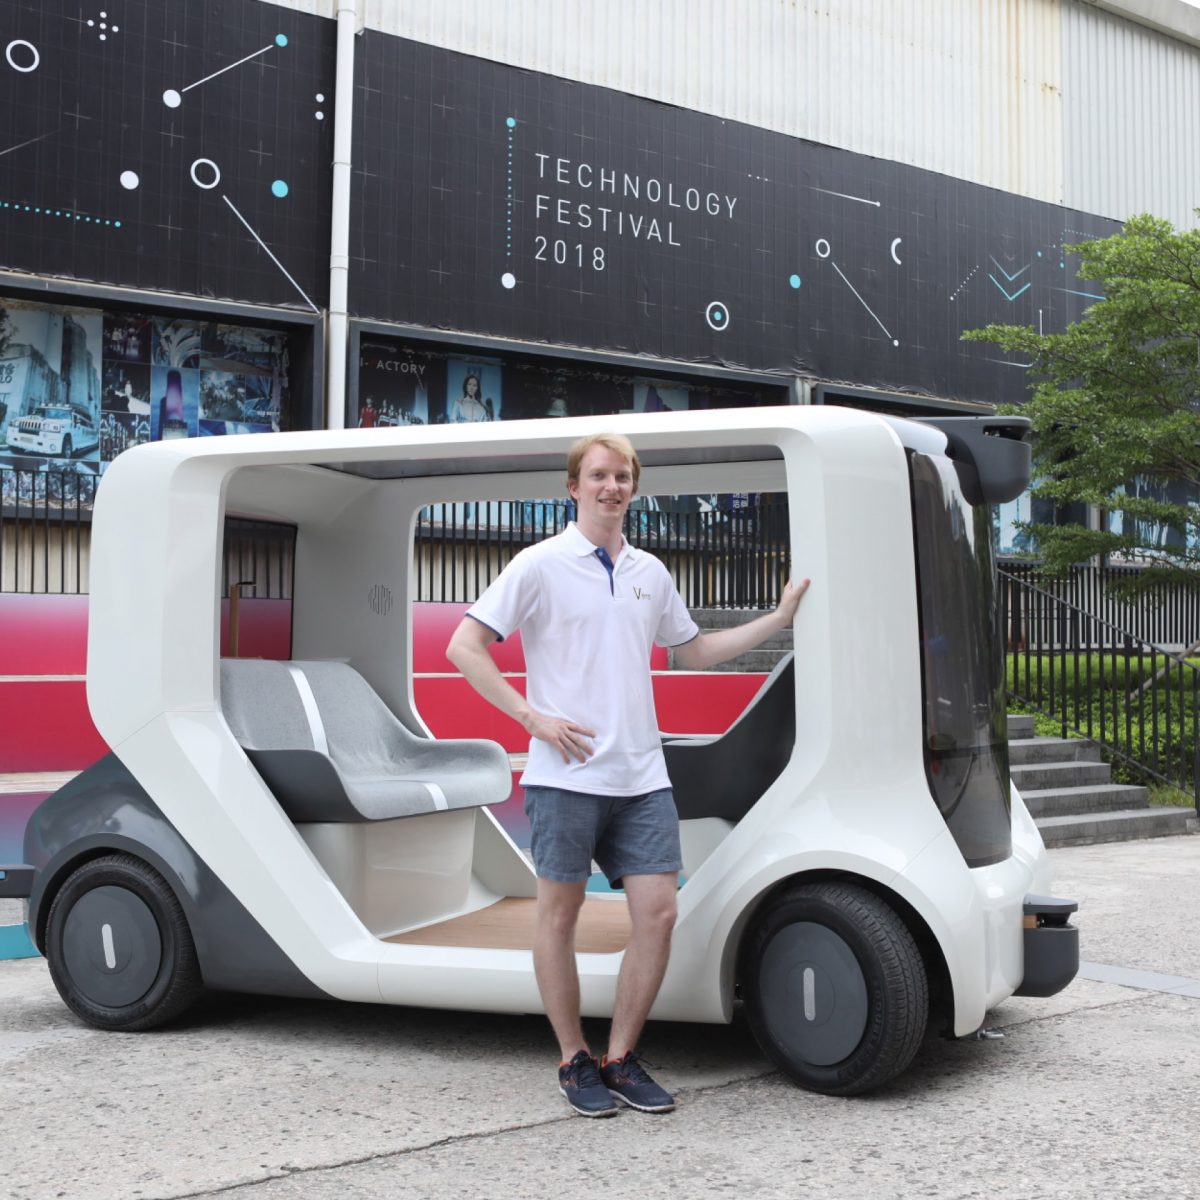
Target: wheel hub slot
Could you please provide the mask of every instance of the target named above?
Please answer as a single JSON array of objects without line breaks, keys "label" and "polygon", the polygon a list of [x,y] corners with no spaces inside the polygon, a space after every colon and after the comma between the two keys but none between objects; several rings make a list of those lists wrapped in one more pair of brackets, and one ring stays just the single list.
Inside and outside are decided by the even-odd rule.
[{"label": "wheel hub slot", "polygon": [[158,974],[162,956],[161,936],[152,912],[142,899],[128,889],[110,885],[91,889],[73,905],[64,923],[63,946],[65,965],[76,987],[95,1003],[118,1008],[137,1002],[149,991]]},{"label": "wheel hub slot", "polygon": [[831,929],[813,922],[798,922],[781,929],[768,943],[763,956],[760,979],[764,1008],[771,1012],[773,1033],[791,1054],[815,1065],[828,1066],[844,1060],[856,1049],[867,1027],[868,993],[862,970],[848,944]]}]

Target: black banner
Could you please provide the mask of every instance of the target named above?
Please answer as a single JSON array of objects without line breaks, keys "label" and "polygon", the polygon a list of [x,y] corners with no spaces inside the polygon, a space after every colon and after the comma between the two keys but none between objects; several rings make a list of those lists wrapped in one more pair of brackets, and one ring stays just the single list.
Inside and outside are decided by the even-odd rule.
[{"label": "black banner", "polygon": [[36,4],[2,3],[0,84],[0,266],[45,275],[316,311],[327,298],[335,23],[256,0],[126,0],[115,6],[43,0]]},{"label": "black banner", "polygon": [[1064,329],[1095,297],[1061,247],[1116,231],[1116,223],[892,162],[874,159],[725,120],[368,31],[360,41],[356,99],[351,305],[364,318],[751,369],[805,374],[849,384],[995,403],[1024,397],[1026,371],[994,348],[961,344],[960,332],[992,322],[1029,323],[1048,332]]}]

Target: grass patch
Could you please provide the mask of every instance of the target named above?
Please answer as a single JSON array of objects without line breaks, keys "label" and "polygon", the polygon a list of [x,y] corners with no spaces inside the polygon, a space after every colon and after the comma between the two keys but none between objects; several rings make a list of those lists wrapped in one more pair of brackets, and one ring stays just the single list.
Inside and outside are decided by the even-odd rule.
[{"label": "grass patch", "polygon": [[1190,794],[1170,785],[1155,783],[1147,785],[1149,804],[1154,807],[1178,807],[1195,808],[1195,801]]}]

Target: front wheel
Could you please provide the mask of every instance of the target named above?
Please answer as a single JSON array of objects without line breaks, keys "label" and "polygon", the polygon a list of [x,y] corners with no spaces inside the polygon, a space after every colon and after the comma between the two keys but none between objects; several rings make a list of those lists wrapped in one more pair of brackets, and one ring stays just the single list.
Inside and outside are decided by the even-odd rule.
[{"label": "front wheel", "polygon": [[60,450],[60,457],[67,458],[72,458],[74,449],[71,437],[68,435],[63,440]]},{"label": "front wheel", "polygon": [[750,1027],[763,1052],[798,1084],[829,1095],[857,1095],[880,1086],[907,1068],[924,1035],[928,1012],[928,985],[922,957],[907,926],[887,903],[861,886],[833,882],[798,885],[779,896],[757,919],[743,946],[740,964],[742,991]]},{"label": "front wheel", "polygon": [[46,954],[52,979],[64,1002],[85,1022],[105,1030],[140,1031],[156,1027],[182,1014],[202,992],[202,982],[193,940],[178,899],[163,877],[142,861],[128,854],[114,854],[87,862],[70,875],[53,900],[47,920]]}]

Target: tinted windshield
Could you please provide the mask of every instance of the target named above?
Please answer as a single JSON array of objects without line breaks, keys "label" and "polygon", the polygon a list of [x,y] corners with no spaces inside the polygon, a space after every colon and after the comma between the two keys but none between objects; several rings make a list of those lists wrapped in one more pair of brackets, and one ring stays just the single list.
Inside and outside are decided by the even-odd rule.
[{"label": "tinted windshield", "polygon": [[1006,859],[1011,853],[1011,822],[1004,680],[995,627],[995,581],[990,534],[990,511],[984,504],[972,509],[963,497],[954,465],[947,458],[910,453],[919,590],[924,708],[924,759],[933,796],[969,866],[983,866]]},{"label": "tinted windshield", "polygon": [[63,420],[71,420],[71,415],[70,410],[45,408],[40,408],[36,410],[36,415],[50,419]]}]

